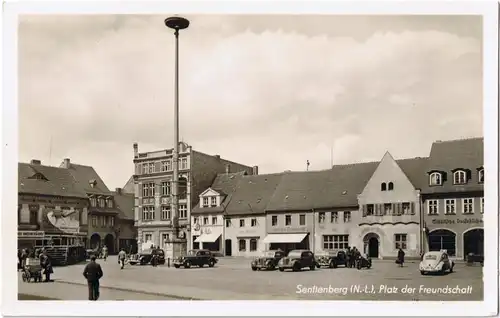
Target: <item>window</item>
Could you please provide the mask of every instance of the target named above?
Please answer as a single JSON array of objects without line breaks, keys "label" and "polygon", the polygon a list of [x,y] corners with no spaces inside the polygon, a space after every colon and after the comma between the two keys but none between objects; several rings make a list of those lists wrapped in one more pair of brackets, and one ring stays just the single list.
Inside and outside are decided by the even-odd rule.
[{"label": "window", "polygon": [[197,217],[196,217],[193,219],[193,223],[196,224],[200,223],[199,222],[199,218]]},{"label": "window", "polygon": [[245,227],[245,220],[244,219],[240,219],[240,227]]},{"label": "window", "polygon": [[257,220],[258,219],[254,218],[252,219],[251,220],[251,226],[253,227],[257,226]]},{"label": "window", "polygon": [[466,177],[466,172],[462,170],[458,170],[453,173],[453,177],[454,183],[455,185],[464,184],[465,184],[467,180]]},{"label": "window", "polygon": [[407,248],[407,234],[395,234],[395,249],[399,249],[400,248],[404,250],[408,249]]},{"label": "window", "polygon": [[401,204],[403,205],[402,206],[403,214],[406,215],[412,214],[411,207],[410,203],[406,202],[405,202]]},{"label": "window", "polygon": [[230,227],[231,225],[231,220],[230,219],[226,219],[225,221],[225,225],[226,227]]},{"label": "window", "polygon": [[148,234],[144,234],[144,242],[151,242],[152,240],[152,234],[150,233],[146,233]]},{"label": "window", "polygon": [[445,209],[445,214],[449,215],[453,215],[456,214],[455,210],[456,200],[454,199],[446,199],[445,201],[446,211]]},{"label": "window", "polygon": [[212,217],[212,225],[217,225],[217,217],[213,216],[215,217]]},{"label": "window", "polygon": [[351,220],[351,212],[349,211],[344,211],[343,215],[344,223],[349,223]]},{"label": "window", "polygon": [[484,169],[480,169],[478,172],[478,182],[480,183],[484,183]]},{"label": "window", "polygon": [[181,158],[180,161],[180,169],[188,169],[187,160],[187,158]]},{"label": "window", "polygon": [[204,217],[203,220],[203,225],[208,225],[209,224],[208,221],[209,223],[209,218],[208,217]]},{"label": "window", "polygon": [[216,207],[217,205],[217,198],[215,197],[211,197],[211,207]]},{"label": "window", "polygon": [[149,163],[149,173],[154,173],[155,171],[155,163],[153,162],[151,163]]},{"label": "window", "polygon": [[95,197],[91,197],[93,198],[90,198],[90,202],[92,207],[95,207],[97,204],[97,199]]},{"label": "window", "polygon": [[101,227],[105,227],[106,225],[106,216],[99,216],[100,224]]},{"label": "window", "polygon": [[299,225],[302,226],[306,225],[306,216],[305,214],[301,214],[300,216],[299,214]]},{"label": "window", "polygon": [[389,204],[384,204],[384,215],[392,215],[392,204],[388,203]]},{"label": "window", "polygon": [[441,173],[437,172],[433,172],[432,174],[431,172],[429,179],[429,183],[431,186],[442,185],[442,178]]},{"label": "window", "polygon": [[349,235],[323,235],[323,249],[325,250],[329,250],[346,249],[349,245]]},{"label": "window", "polygon": [[285,226],[290,226],[291,224],[291,215],[285,215]]},{"label": "window", "polygon": [[169,182],[162,182],[161,185],[161,196],[170,196],[171,192],[171,183]]},{"label": "window", "polygon": [[97,227],[98,226],[98,222],[97,217],[96,215],[92,215],[91,218],[91,223],[93,227]]},{"label": "window", "polygon": [[383,183],[381,183],[381,191],[386,191],[387,190],[387,186],[385,182]]},{"label": "window", "polygon": [[167,206],[163,205],[162,207],[161,205],[161,219],[164,220],[170,220],[171,218],[171,210],[170,206]]},{"label": "window", "polygon": [[105,199],[104,198],[100,198],[99,201],[99,207],[105,207],[106,206],[105,203]]},{"label": "window", "polygon": [[394,190],[394,183],[393,182],[389,182],[388,185],[388,191],[390,191]]},{"label": "window", "polygon": [[324,212],[320,212],[318,215],[318,223],[320,223],[320,224],[325,222],[325,214]]},{"label": "window", "polygon": [[149,172],[149,167],[148,163],[144,163],[142,164],[143,170],[143,174],[148,174]]},{"label": "window", "polygon": [[35,205],[35,208],[31,208],[30,206],[29,215],[29,223],[34,225],[38,224],[38,209]]},{"label": "window", "polygon": [[367,208],[366,214],[367,216],[374,215],[374,206],[373,204],[369,204],[365,207]]},{"label": "window", "polygon": [[209,199],[208,197],[204,197],[203,200],[203,207],[208,207],[209,205]]},{"label": "window", "polygon": [[250,251],[256,251],[257,249],[257,239],[250,239]]},{"label": "window", "polygon": [[277,216],[275,215],[274,214],[271,218],[271,222],[272,226],[277,226],[278,220]]},{"label": "window", "polygon": [[244,239],[240,239],[239,242],[239,251],[246,251],[246,240]]},{"label": "window", "polygon": [[483,214],[484,212],[484,198],[483,196],[480,200],[480,213]]},{"label": "window", "polygon": [[331,223],[338,223],[338,212],[331,212]]},{"label": "window", "polygon": [[115,219],[114,217],[110,217],[109,224],[110,227],[114,227]]},{"label": "window", "polygon": [[462,200],[462,208],[463,214],[474,214],[474,199],[472,198],[465,198],[463,199]]},{"label": "window", "polygon": [[161,161],[160,166],[160,171],[163,172],[167,171],[167,161]]},{"label": "window", "polygon": [[155,195],[155,184],[153,183],[145,183],[147,184],[143,184],[143,197],[154,197]]},{"label": "window", "polygon": [[107,201],[107,207],[109,208],[113,208],[113,200],[110,198],[108,198]]},{"label": "window", "polygon": [[427,204],[428,215],[438,215],[438,200],[429,200],[428,199]]},{"label": "window", "polygon": [[154,220],[155,216],[154,214],[155,214],[154,206],[144,206],[142,207],[143,215],[143,220],[147,221]]},{"label": "window", "polygon": [[180,204],[178,208],[179,212],[179,218],[182,219],[186,219],[187,217],[187,206],[184,204]]},{"label": "window", "polygon": [[169,234],[162,233],[162,243],[164,244],[169,242],[170,241]]}]

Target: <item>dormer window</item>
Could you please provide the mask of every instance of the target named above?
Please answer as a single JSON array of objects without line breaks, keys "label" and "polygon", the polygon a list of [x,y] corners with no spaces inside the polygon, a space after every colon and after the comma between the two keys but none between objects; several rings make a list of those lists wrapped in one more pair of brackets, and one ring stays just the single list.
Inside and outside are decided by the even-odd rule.
[{"label": "dormer window", "polygon": [[217,205],[217,199],[215,196],[210,198],[211,202],[211,207],[216,207]]},{"label": "dormer window", "polygon": [[429,184],[432,186],[442,185],[442,174],[439,172],[434,172],[430,174],[429,180]]},{"label": "dormer window", "polygon": [[467,175],[465,171],[463,170],[458,170],[453,173],[453,180],[455,185],[465,184],[467,181]]},{"label": "dormer window", "polygon": [[204,197],[203,200],[203,207],[209,207],[209,199],[208,197]]},{"label": "dormer window", "polygon": [[484,169],[480,168],[482,169],[478,170],[478,182],[480,183],[484,183]]}]

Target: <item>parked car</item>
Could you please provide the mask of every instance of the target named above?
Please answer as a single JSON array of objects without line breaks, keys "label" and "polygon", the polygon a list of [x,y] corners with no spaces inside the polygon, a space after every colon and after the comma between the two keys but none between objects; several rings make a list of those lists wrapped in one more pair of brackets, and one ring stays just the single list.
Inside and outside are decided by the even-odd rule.
[{"label": "parked car", "polygon": [[138,254],[134,254],[129,257],[129,264],[132,265],[146,265],[150,264],[154,254],[156,254],[158,262],[158,265],[162,265],[165,264],[165,254],[164,250],[160,249],[147,249]]},{"label": "parked car", "polygon": [[452,273],[454,266],[454,262],[449,259],[448,254],[446,250],[442,250],[440,251],[434,251],[426,252],[423,257],[422,261],[420,262],[419,269],[422,275],[425,275],[429,273],[434,273],[443,274],[447,272]]},{"label": "parked car", "polygon": [[347,257],[345,251],[340,250],[338,251],[329,251],[325,253],[319,254],[317,254],[316,259],[319,268],[323,266],[325,267],[327,266],[331,268],[336,268],[339,266],[347,266]]},{"label": "parked car", "polygon": [[189,268],[192,266],[197,266],[202,267],[207,264],[209,267],[213,267],[218,261],[212,254],[209,250],[190,250],[187,255],[179,257],[180,258],[175,259],[173,263],[175,268],[181,268],[179,267]]},{"label": "parked car", "polygon": [[317,266],[317,263],[313,253],[309,250],[291,250],[286,257],[284,257],[279,261],[278,266],[279,269],[282,273],[286,269],[291,269],[294,271],[299,271],[304,268],[308,268],[311,270],[315,270]]},{"label": "parked car", "polygon": [[372,261],[371,258],[360,255],[356,260],[355,263],[356,263],[356,267],[359,271],[360,270],[363,268],[365,268],[370,269],[372,265]]},{"label": "parked car", "polygon": [[262,256],[255,259],[251,262],[251,267],[253,271],[264,269],[267,270],[273,270],[277,267],[280,260],[282,258],[286,255],[285,254],[284,252],[280,250],[276,250],[272,251],[265,251]]}]

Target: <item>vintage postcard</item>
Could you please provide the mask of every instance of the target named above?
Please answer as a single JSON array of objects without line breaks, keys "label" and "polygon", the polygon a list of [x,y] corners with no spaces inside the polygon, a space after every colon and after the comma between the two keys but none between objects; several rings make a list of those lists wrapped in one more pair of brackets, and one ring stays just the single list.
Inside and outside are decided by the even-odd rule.
[{"label": "vintage postcard", "polygon": [[[3,158],[2,253],[3,315],[202,315],[492,315],[498,312],[498,5],[494,2],[188,2],[9,2],[4,5]],[[81,302],[88,302],[83,312],[74,311]]]}]

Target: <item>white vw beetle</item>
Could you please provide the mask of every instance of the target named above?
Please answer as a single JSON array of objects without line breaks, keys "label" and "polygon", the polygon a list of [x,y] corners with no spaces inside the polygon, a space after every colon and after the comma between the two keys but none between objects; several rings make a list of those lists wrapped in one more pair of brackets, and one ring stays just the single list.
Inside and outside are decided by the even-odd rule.
[{"label": "white vw beetle", "polygon": [[446,250],[439,251],[432,251],[425,253],[421,262],[420,263],[419,268],[422,275],[429,273],[436,273],[443,274],[448,271],[453,273],[454,262],[449,259],[448,255]]}]

